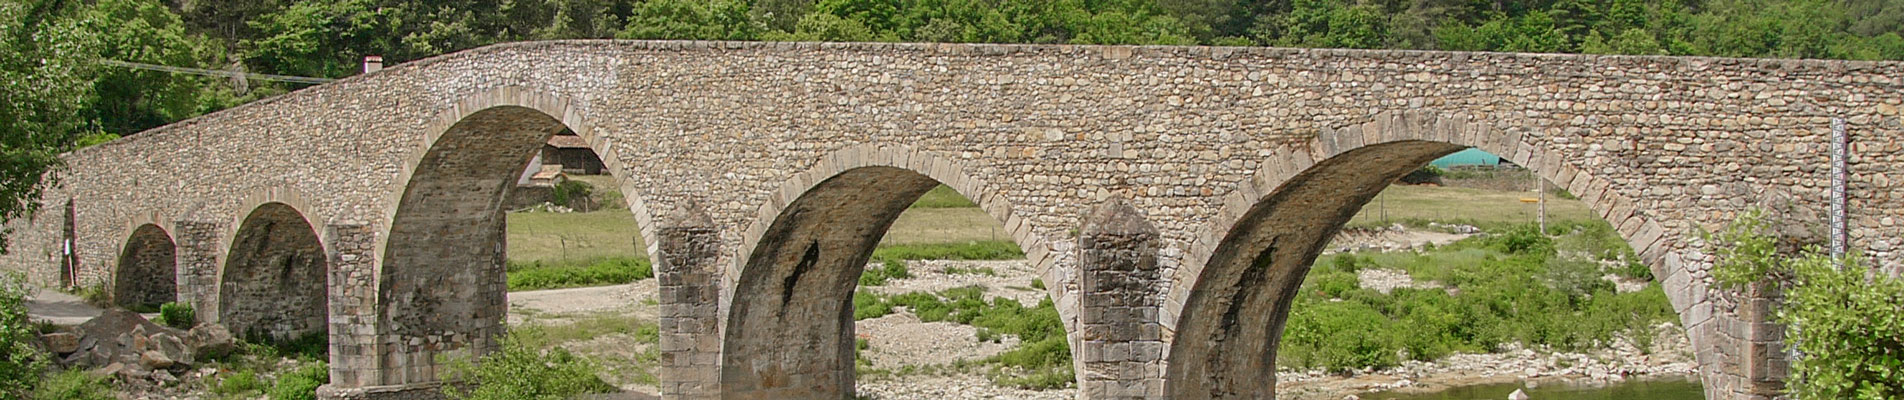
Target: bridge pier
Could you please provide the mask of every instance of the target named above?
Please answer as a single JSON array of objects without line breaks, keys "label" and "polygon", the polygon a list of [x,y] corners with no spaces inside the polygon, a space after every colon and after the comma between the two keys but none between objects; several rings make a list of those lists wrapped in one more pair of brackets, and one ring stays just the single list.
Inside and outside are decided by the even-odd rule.
[{"label": "bridge pier", "polygon": [[679,205],[656,230],[656,252],[655,267],[659,288],[660,308],[660,388],[662,396],[672,399],[716,399],[720,394],[719,284],[715,274],[721,243],[717,228],[695,203]]},{"label": "bridge pier", "polygon": [[1123,198],[1113,198],[1098,206],[1085,221],[1078,239],[1078,263],[1082,291],[1076,328],[1071,338],[1082,398],[1095,400],[1118,399],[1163,399],[1162,362],[1165,345],[1159,318],[1160,302],[1153,285],[1160,277],[1157,260],[1160,232]]},{"label": "bridge pier", "polygon": [[226,249],[219,243],[220,224],[213,222],[191,221],[176,221],[173,234],[176,245],[176,265],[179,277],[178,302],[191,305],[202,318],[216,318],[217,295],[219,260]]}]

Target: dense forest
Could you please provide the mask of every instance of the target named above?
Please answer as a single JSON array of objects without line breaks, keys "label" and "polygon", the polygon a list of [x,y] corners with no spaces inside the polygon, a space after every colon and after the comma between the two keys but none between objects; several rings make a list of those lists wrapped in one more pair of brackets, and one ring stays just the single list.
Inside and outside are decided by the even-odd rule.
[{"label": "dense forest", "polygon": [[[498,42],[576,38],[1138,44],[1375,48],[1841,59],[1904,59],[1904,1],[1883,0],[925,0],[317,0],[0,0],[0,122],[0,199],[20,199],[33,192],[39,176],[59,151],[95,143],[302,87],[295,84],[132,69],[106,62],[117,61],[241,72],[336,78],[354,74],[363,55],[382,55],[393,64]],[[0,201],[0,220],[18,215],[25,202]]]}]

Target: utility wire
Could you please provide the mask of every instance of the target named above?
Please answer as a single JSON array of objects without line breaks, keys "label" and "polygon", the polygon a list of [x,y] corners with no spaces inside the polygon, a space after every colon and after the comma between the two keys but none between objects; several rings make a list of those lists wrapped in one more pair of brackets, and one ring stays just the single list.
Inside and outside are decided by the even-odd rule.
[{"label": "utility wire", "polygon": [[121,67],[179,73],[225,77],[229,78],[242,77],[255,80],[278,81],[311,84],[321,84],[331,82],[336,79],[252,73],[233,71],[169,66],[102,59],[100,63]]}]

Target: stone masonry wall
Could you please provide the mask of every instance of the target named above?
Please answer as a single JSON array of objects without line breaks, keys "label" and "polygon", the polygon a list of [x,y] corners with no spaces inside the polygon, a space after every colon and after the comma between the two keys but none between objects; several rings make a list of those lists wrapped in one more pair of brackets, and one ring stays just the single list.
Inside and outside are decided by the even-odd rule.
[{"label": "stone masonry wall", "polygon": [[[1904,167],[1903,63],[1246,48],[576,41],[498,45],[397,66],[227,110],[68,154],[69,168],[45,197],[48,204],[74,200],[81,282],[109,276],[134,215],[178,215],[180,222],[230,220],[249,210],[231,195],[260,187],[287,187],[306,194],[313,225],[369,226],[378,270],[384,267],[393,221],[430,148],[469,104],[513,104],[543,112],[587,139],[615,175],[650,240],[652,217],[687,201],[699,202],[719,231],[721,281],[745,274],[743,248],[791,202],[779,189],[825,180],[803,173],[828,169],[828,158],[849,147],[894,164],[907,164],[904,154],[927,154],[938,163],[908,167],[923,174],[959,170],[955,185],[1013,231],[1044,270],[1068,326],[1076,328],[1080,285],[1071,235],[1087,208],[1119,191],[1159,230],[1157,296],[1186,289],[1185,264],[1210,235],[1231,230],[1227,197],[1242,189],[1264,193],[1280,185],[1266,170],[1285,153],[1311,151],[1321,134],[1399,112],[1466,117],[1504,148],[1554,156],[1535,165],[1591,177],[1598,190],[1626,200],[1595,205],[1605,215],[1633,215],[1657,226],[1658,265],[1683,315],[1695,320],[1712,314],[1706,256],[1691,238],[1769,197],[1790,199],[1798,209],[1825,210],[1830,118],[1846,118],[1851,136],[1849,221],[1852,247],[1877,257],[1873,265],[1896,272],[1904,194],[1897,186]],[[59,218],[50,212],[8,225],[18,231],[0,268],[28,271],[41,282],[58,277]],[[175,229],[186,294],[202,293],[197,244],[183,224]],[[331,288],[332,304],[382,304],[378,289]],[[396,367],[387,359],[366,358],[332,364],[338,370],[369,375]],[[391,375],[357,383],[399,386],[413,377]],[[732,321],[734,295],[722,295],[721,321]],[[1166,341],[1180,321],[1163,316]],[[357,278],[340,285],[377,285]]]}]

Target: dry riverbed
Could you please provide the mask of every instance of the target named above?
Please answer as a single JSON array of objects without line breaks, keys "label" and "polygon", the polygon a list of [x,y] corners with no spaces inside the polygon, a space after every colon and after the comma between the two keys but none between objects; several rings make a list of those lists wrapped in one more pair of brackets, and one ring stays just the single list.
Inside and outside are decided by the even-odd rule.
[{"label": "dry riverbed", "polygon": [[[1677,327],[1667,323],[1656,328],[1651,350],[1642,351],[1623,338],[1608,349],[1585,353],[1570,353],[1514,348],[1491,354],[1461,354],[1433,362],[1407,362],[1393,369],[1330,375],[1319,371],[1277,373],[1279,392],[1289,399],[1340,399],[1347,395],[1383,390],[1432,391],[1457,386],[1516,381],[1613,381],[1643,377],[1675,377],[1695,372],[1685,336]],[[888,372],[860,378],[859,395],[876,399],[1075,399],[1076,389],[1038,391],[997,386],[984,376],[985,367],[958,367],[961,361],[975,362],[1017,346],[1015,337],[993,342],[977,340],[974,327],[946,322],[923,323],[915,316],[902,310],[886,316],[857,322],[857,337],[868,340],[869,348],[861,353],[874,369]],[[652,322],[656,311],[654,280],[645,280],[631,285],[510,293],[510,323],[552,326],[589,322],[591,318],[620,315]],[[974,284],[985,288],[986,297],[1008,297],[1030,306],[1046,298],[1044,290],[1031,288],[1035,270],[1022,261],[917,261],[909,263],[912,279],[895,279],[882,286],[862,288],[879,293],[934,292]],[[605,378],[631,392],[653,394],[657,391],[651,384],[629,383],[635,377],[653,373],[653,364],[638,361],[647,346],[619,334],[564,343],[564,347],[597,359],[604,367]],[[1391,286],[1431,284],[1426,282],[1409,283],[1407,275],[1386,272],[1363,276],[1365,286]]]}]

